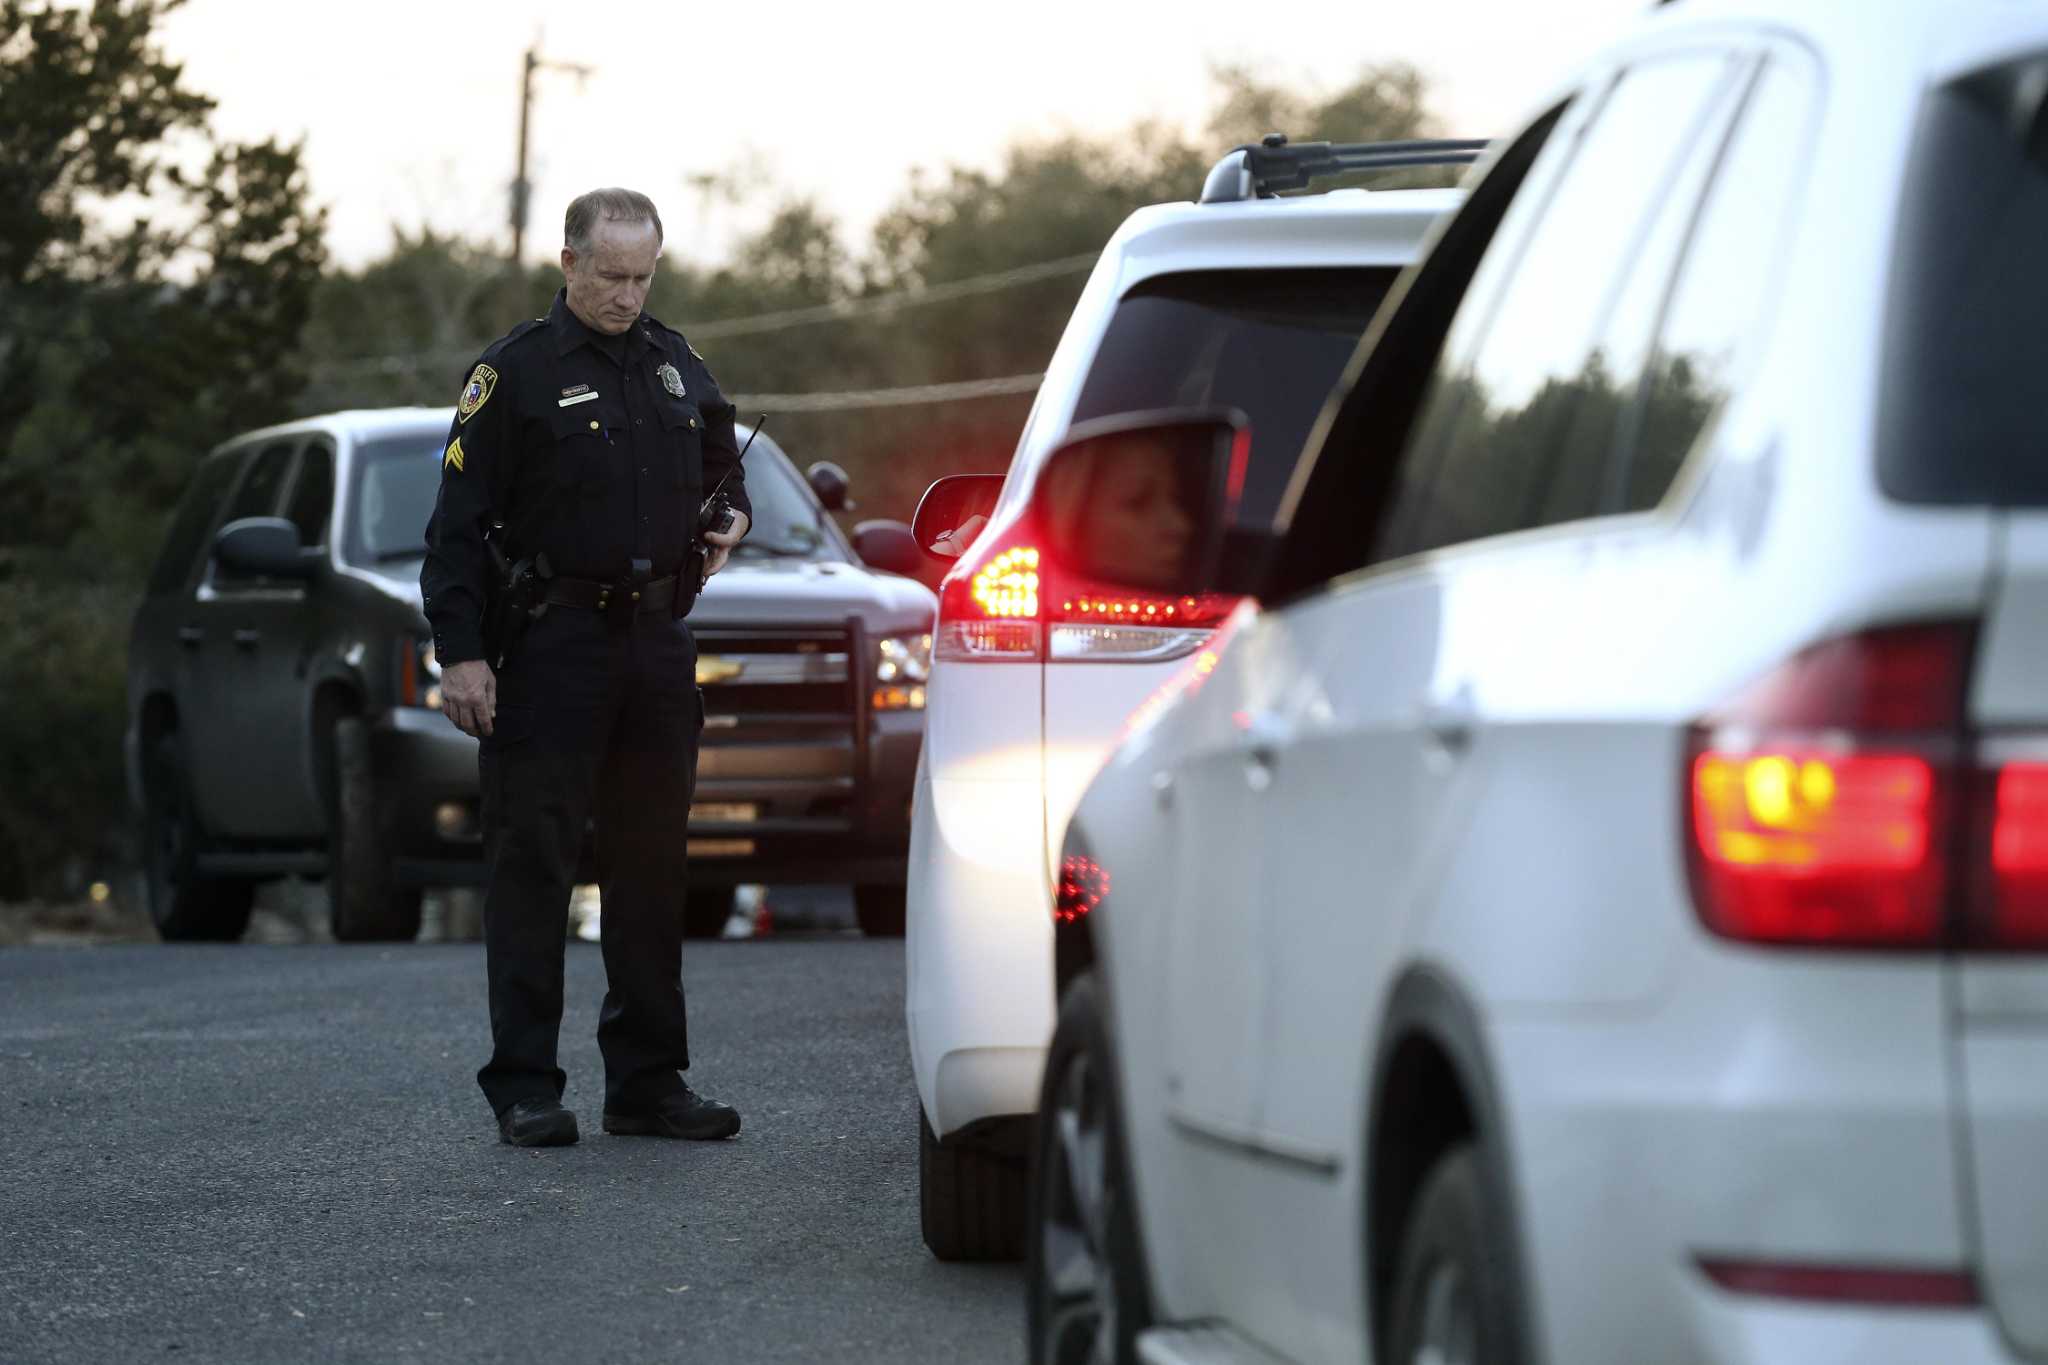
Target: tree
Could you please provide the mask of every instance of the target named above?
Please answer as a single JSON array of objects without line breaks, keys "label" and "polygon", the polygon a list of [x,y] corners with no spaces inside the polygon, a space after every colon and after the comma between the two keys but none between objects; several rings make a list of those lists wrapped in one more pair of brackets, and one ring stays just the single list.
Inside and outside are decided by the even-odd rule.
[{"label": "tree", "polygon": [[[14,513],[0,529],[0,558],[60,562],[66,579],[132,580],[154,543],[157,526],[204,447],[231,432],[283,417],[302,378],[294,357],[324,256],[324,215],[308,206],[299,149],[272,141],[243,145],[215,141],[206,130],[212,100],[181,85],[182,71],[156,48],[151,33],[176,0],[96,0],[88,9],[0,0],[0,312],[13,326],[0,345],[0,498]],[[125,222],[119,205],[146,206]]]},{"label": "tree", "polygon": [[9,510],[0,530],[0,694],[7,698],[0,740],[9,781],[0,793],[0,898],[62,888],[61,868],[104,856],[120,823],[125,634],[135,585],[196,459],[221,437],[286,416],[301,380],[297,345],[324,258],[322,215],[308,206],[299,149],[270,141],[244,145],[214,140],[206,129],[212,101],[182,84],[182,71],[157,48],[152,34],[175,0],[97,0],[85,7],[0,0],[0,504]]}]

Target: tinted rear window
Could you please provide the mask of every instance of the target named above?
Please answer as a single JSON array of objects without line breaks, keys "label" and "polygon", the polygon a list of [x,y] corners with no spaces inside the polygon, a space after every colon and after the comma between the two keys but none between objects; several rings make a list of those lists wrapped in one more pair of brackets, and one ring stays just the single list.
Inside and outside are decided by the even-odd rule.
[{"label": "tinted rear window", "polygon": [[1267,521],[1275,511],[1309,430],[1395,276],[1393,268],[1192,272],[1154,278],[1137,286],[1120,301],[1077,402],[1075,421],[1149,409],[1222,406],[1239,408],[1249,417],[1254,441],[1242,508],[1247,521]]},{"label": "tinted rear window", "polygon": [[2048,506],[2048,407],[2039,384],[2048,367],[2048,61],[2045,54],[1983,72],[1935,91],[1925,103],[1906,180],[1888,318],[1878,440],[1880,484],[1892,497],[1914,503]]}]

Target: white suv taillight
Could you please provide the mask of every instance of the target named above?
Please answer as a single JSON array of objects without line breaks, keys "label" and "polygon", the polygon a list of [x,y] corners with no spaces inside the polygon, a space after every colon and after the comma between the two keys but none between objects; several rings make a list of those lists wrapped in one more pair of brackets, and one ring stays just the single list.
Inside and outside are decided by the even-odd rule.
[{"label": "white suv taillight", "polygon": [[1969,946],[1991,949],[2048,949],[2048,736],[2001,735],[1985,739],[1979,746],[1980,774],[1976,789],[1977,821],[1974,848],[1979,873],[1967,920]]},{"label": "white suv taillight", "polygon": [[1219,595],[1167,598],[1117,591],[1082,582],[1062,572],[1026,533],[985,535],[945,577],[940,586],[935,655],[940,660],[990,662],[1070,661],[1156,663],[1182,658],[1200,648],[1240,599]]},{"label": "white suv taillight", "polygon": [[1975,630],[1969,623],[1945,623],[1880,629],[1814,646],[1693,728],[1688,765],[1689,853],[1696,905],[1706,926],[1721,936],[1746,942],[1821,947],[1937,947],[1945,941],[1961,789],[1964,687]]}]

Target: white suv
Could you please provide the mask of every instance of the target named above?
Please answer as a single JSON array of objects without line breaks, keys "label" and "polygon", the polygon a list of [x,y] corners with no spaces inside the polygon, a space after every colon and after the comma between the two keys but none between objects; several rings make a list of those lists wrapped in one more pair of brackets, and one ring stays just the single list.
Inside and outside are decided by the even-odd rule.
[{"label": "white suv", "polygon": [[1459,199],[1456,190],[1345,190],[1274,198],[1323,174],[1471,161],[1483,143],[1449,141],[1335,147],[1274,139],[1230,153],[1210,174],[1199,202],[1153,206],[1133,214],[1104,249],[1051,361],[1007,476],[961,476],[934,484],[917,512],[919,545],[961,555],[942,585],[923,754],[915,781],[907,895],[907,1024],[922,1112],[921,1199],[924,1240],[943,1259],[1015,1256],[1022,1248],[1028,1126],[1053,1025],[1057,840],[1073,804],[1133,708],[1208,639],[1231,600],[1104,593],[1041,554],[1024,511],[1050,445],[1076,421],[1183,403],[1226,403],[1250,413],[1256,429],[1244,495],[1250,505],[1274,508],[1315,417],[1398,271],[1416,259],[1425,235]]},{"label": "white suv", "polygon": [[[1229,470],[1242,418],[1192,415],[1117,439],[1183,447],[1178,570],[1099,559],[1090,507],[1037,498],[1041,549],[1145,591],[1257,594],[1108,761],[1075,813],[1063,853],[1086,886],[1094,965],[1069,975],[1044,1077],[1029,1284],[1034,1361],[1763,1362],[1941,1365],[2048,1358],[2048,401],[2048,9],[1984,0],[1841,4],[1669,4],[1577,73],[1472,184],[1466,205],[1389,302],[1270,525],[1227,539]],[[1049,457],[1047,489],[1126,458],[1095,439]]]}]

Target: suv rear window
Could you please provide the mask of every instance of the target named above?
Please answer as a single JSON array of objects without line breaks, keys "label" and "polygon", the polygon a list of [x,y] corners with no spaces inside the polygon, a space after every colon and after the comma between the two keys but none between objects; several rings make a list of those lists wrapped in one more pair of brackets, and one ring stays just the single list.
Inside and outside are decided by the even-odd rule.
[{"label": "suv rear window", "polygon": [[1931,93],[1923,108],[1905,183],[1888,314],[1878,428],[1880,485],[1890,496],[1914,504],[2048,506],[2048,406],[2037,387],[2048,363],[2048,108],[2048,55],[2039,55],[1971,75]]},{"label": "suv rear window", "polygon": [[1312,425],[1396,275],[1394,267],[1189,272],[1152,278],[1136,286],[1120,301],[1077,401],[1074,421],[1158,408],[1222,406],[1240,408],[1250,420],[1253,444],[1241,511],[1247,523],[1270,522]]}]

